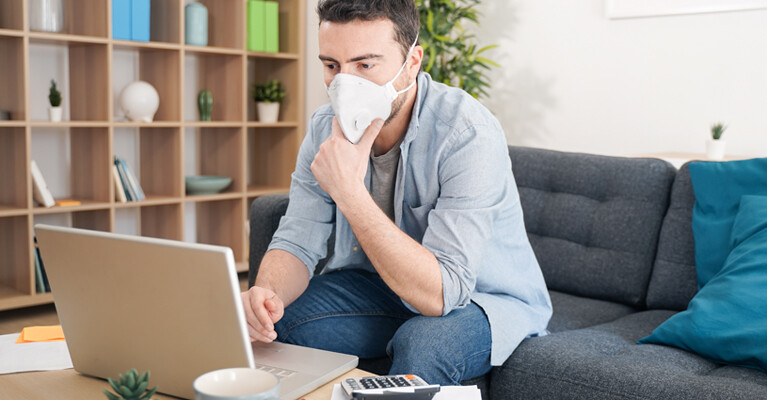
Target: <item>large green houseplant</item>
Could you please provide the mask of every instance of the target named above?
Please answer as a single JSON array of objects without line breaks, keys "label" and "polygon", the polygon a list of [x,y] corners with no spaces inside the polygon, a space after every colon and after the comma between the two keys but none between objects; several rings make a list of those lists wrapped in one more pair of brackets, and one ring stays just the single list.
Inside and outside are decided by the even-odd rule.
[{"label": "large green houseplant", "polygon": [[484,88],[489,87],[489,79],[486,74],[491,66],[500,67],[496,62],[479,55],[498,46],[494,45],[478,48],[473,35],[468,33],[464,24],[468,22],[478,24],[476,7],[481,0],[416,0],[421,22],[420,43],[424,49],[423,70],[429,73],[435,81],[462,88],[474,97],[479,98],[488,95]]}]

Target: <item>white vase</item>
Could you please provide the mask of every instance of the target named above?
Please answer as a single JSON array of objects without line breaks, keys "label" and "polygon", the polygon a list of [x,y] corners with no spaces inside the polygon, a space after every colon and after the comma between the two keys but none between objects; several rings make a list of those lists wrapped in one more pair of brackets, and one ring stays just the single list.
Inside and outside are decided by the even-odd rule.
[{"label": "white vase", "polygon": [[59,32],[63,30],[64,22],[64,9],[62,0],[29,0],[29,26],[31,30],[50,32]]},{"label": "white vase", "polygon": [[722,140],[717,140],[709,139],[706,143],[706,154],[708,159],[715,160],[721,160],[724,158],[726,146],[726,141]]},{"label": "white vase", "polygon": [[49,115],[50,121],[55,122],[60,122],[62,119],[62,107],[58,106],[60,107],[49,107]]},{"label": "white vase", "polygon": [[127,118],[131,121],[148,123],[153,121],[153,117],[159,107],[159,95],[155,88],[149,83],[142,81],[134,81],[126,86],[122,91],[120,95],[120,104]]},{"label": "white vase", "polygon": [[273,123],[278,121],[280,102],[257,102],[258,118],[259,122],[269,123]]}]

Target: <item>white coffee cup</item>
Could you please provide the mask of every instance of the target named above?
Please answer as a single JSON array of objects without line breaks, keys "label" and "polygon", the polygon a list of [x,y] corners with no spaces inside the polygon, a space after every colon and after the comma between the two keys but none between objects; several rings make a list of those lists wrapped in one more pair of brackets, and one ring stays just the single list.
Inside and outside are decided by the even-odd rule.
[{"label": "white coffee cup", "polygon": [[249,368],[226,368],[205,373],[194,380],[193,385],[197,400],[278,400],[280,382],[276,376],[268,372]]}]

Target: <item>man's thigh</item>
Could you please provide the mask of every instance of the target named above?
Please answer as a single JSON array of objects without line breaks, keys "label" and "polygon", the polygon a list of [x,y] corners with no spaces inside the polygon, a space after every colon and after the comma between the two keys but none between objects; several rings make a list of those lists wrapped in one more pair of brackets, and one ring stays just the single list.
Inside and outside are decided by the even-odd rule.
[{"label": "man's thigh", "polygon": [[385,357],[387,344],[399,327],[406,321],[415,315],[404,306],[398,296],[390,290],[378,275],[366,271],[349,269],[316,276],[312,278],[306,291],[294,302],[286,308],[284,316],[275,326],[279,341],[316,348],[356,355],[362,358]]},{"label": "man's thigh", "polygon": [[394,362],[390,374],[400,374],[415,373],[430,383],[445,385],[458,385],[462,381],[483,375],[491,369],[490,356],[492,341],[489,323],[482,309],[473,302],[463,308],[454,310],[446,316],[438,317],[417,316],[407,321],[398,329],[387,350]]}]

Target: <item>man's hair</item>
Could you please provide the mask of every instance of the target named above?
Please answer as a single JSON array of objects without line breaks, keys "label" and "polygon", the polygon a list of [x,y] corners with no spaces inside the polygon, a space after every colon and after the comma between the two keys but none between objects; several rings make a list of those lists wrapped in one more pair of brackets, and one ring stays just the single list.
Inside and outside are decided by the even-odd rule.
[{"label": "man's hair", "polygon": [[403,57],[407,57],[410,47],[417,38],[420,27],[419,13],[413,0],[319,0],[317,8],[320,24],[325,21],[339,23],[345,23],[357,20],[368,21],[373,21],[381,19],[388,19],[394,24],[395,38],[402,48]]}]

